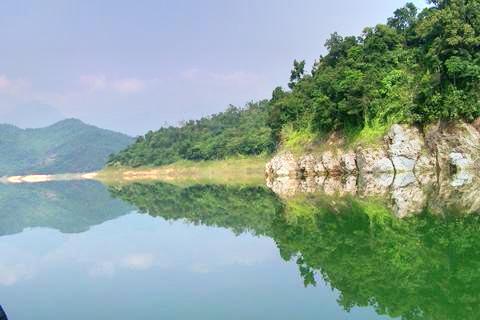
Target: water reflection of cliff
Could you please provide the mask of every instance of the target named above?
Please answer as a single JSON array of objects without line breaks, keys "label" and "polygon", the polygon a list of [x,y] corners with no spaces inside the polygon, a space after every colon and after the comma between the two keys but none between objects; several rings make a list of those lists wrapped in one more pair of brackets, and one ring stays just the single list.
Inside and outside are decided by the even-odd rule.
[{"label": "water reflection of cliff", "polygon": [[[465,208],[476,210],[473,200],[466,206],[460,202],[474,195],[474,184],[465,184],[458,190],[450,181],[447,188],[441,183],[431,190],[424,191],[427,195],[420,213],[400,219],[391,214],[392,203],[379,197],[358,197],[345,194],[341,197],[315,193],[302,193],[290,198],[280,199],[267,188],[259,187],[193,186],[183,188],[163,183],[130,185],[110,188],[114,195],[135,205],[143,212],[164,218],[230,229],[237,233],[246,232],[270,237],[275,241],[283,259],[295,261],[306,285],[315,285],[320,278],[341,293],[338,302],[346,311],[357,306],[371,306],[380,314],[407,319],[477,319],[480,312],[480,219],[478,215],[466,213]],[[453,202],[435,203],[448,198]],[[416,197],[418,192],[412,189],[411,194]]]},{"label": "water reflection of cliff", "polygon": [[305,193],[317,193],[332,196],[342,197],[347,195],[362,198],[382,198],[395,216],[400,218],[419,213],[426,209],[435,214],[443,214],[447,211],[456,211],[463,214],[475,213],[480,211],[480,180],[473,175],[465,172],[449,177],[430,175],[425,175],[418,178],[412,173],[397,174],[397,175],[385,173],[376,175],[311,177],[301,179],[286,176],[268,180],[267,185],[279,196],[286,199]]},{"label": "water reflection of cliff", "polygon": [[14,234],[22,231],[27,228],[38,227],[43,227],[55,229],[65,233],[75,233],[87,231],[90,227],[126,214],[131,210],[130,206],[116,199],[112,199],[108,191],[102,184],[92,181],[73,181],[69,182],[52,182],[37,184],[8,185],[0,184],[0,235]]}]

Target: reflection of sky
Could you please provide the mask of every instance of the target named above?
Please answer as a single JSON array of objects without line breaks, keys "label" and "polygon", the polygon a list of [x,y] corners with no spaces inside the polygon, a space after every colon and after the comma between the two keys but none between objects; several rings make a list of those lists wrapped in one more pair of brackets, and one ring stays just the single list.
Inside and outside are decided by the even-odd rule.
[{"label": "reflection of sky", "polygon": [[46,229],[34,229],[15,235],[0,238],[0,301],[12,319],[166,319],[232,319],[273,318],[277,319],[310,318],[314,316],[323,316],[327,319],[372,319],[372,313],[368,310],[357,310],[349,315],[342,312],[335,302],[336,294],[326,287],[304,289],[295,264],[283,262],[273,241],[267,238],[259,238],[248,235],[235,236],[228,230],[189,225],[181,222],[170,223],[144,215],[131,214],[95,227],[85,233],[69,235]]}]

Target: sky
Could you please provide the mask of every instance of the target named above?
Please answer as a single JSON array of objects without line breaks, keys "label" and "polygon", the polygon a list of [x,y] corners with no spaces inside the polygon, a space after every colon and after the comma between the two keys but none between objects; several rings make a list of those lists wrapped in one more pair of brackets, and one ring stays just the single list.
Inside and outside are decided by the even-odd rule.
[{"label": "sky", "polygon": [[[177,125],[181,122],[222,111],[230,104],[242,106],[251,101],[269,98],[274,87],[287,85],[293,59],[306,60],[309,66],[325,51],[324,44],[329,35],[336,31],[343,35],[359,35],[364,27],[382,23],[407,1],[399,0],[216,0],[101,0],[1,0],[0,5],[0,122],[9,122],[26,127],[43,126],[60,119],[74,117],[94,125],[137,136],[166,125]],[[423,0],[411,1],[420,7],[426,6]]]}]

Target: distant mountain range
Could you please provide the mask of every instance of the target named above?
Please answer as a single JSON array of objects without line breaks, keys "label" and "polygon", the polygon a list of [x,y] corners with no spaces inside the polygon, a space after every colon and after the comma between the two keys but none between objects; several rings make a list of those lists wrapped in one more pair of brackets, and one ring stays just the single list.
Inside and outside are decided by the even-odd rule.
[{"label": "distant mountain range", "polygon": [[44,128],[30,129],[22,129],[12,125],[0,124],[0,176],[11,175],[44,174],[86,172],[98,170],[103,167],[109,155],[125,148],[133,142],[133,138],[123,134],[88,125],[77,119],[66,119]]}]

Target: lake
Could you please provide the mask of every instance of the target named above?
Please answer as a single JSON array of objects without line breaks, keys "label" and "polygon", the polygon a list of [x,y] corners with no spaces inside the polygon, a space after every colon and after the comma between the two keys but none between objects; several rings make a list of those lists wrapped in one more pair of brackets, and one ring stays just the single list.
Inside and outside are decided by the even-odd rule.
[{"label": "lake", "polygon": [[219,185],[176,185],[159,182],[141,183],[108,187],[94,181],[69,181],[0,186],[0,303],[11,319],[356,319],[477,319],[480,309],[480,221],[473,211],[477,187],[471,186],[450,186],[450,193],[440,188],[427,189],[424,203],[411,214],[402,213],[402,219],[395,215],[396,206],[391,194],[365,197],[314,192],[298,192],[287,196],[263,186]]}]

